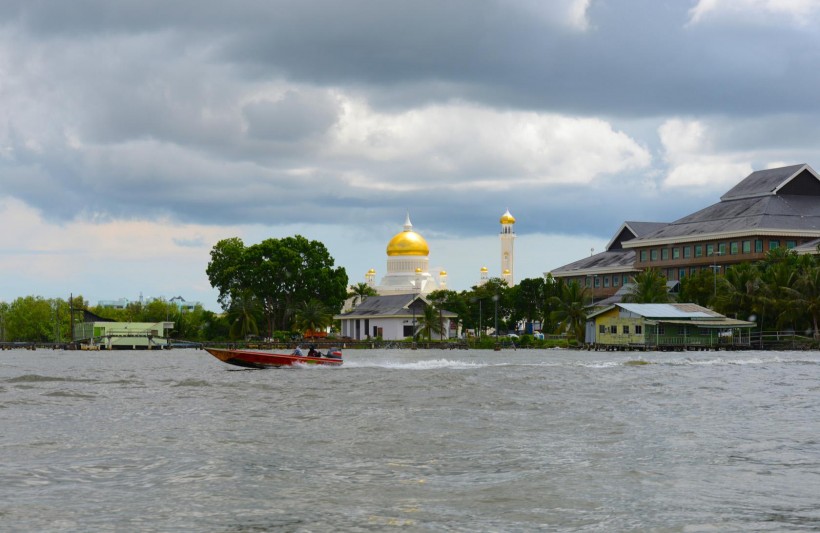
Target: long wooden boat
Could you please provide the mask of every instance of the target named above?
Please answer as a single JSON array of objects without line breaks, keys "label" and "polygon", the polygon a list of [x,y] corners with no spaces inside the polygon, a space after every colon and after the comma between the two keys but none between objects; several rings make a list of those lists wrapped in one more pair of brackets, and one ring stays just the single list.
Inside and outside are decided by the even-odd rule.
[{"label": "long wooden boat", "polygon": [[320,357],[289,355],[246,350],[226,349],[206,347],[204,349],[221,361],[229,364],[247,368],[260,368],[283,367],[304,364],[311,364],[335,366],[339,366],[343,364],[341,357]]}]

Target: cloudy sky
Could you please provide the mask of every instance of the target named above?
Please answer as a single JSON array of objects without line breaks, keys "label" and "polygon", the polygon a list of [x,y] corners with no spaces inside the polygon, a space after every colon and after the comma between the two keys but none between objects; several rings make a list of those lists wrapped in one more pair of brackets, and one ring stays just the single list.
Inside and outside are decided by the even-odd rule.
[{"label": "cloudy sky", "polygon": [[431,267],[448,269],[450,289],[469,289],[482,266],[499,275],[498,220],[507,207],[516,218],[516,278],[532,277],[602,249],[624,220],[670,221],[708,205],[754,169],[805,162],[820,170],[820,3],[815,0],[367,0],[175,0],[3,0],[0,9],[0,301],[27,295],[54,297],[82,294],[92,305],[101,299],[183,296],[219,310],[205,273],[211,248],[219,239],[238,236],[247,244],[297,234],[322,241],[356,284],[371,267],[381,276],[386,268],[385,246],[410,213],[414,226],[431,244]]}]

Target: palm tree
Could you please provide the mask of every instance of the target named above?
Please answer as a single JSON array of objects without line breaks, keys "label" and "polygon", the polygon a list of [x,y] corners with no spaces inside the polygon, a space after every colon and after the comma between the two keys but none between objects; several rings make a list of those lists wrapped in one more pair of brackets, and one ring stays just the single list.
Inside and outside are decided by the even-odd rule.
[{"label": "palm tree", "polygon": [[230,326],[229,333],[230,337],[234,339],[240,338],[247,339],[249,335],[256,335],[259,331],[256,317],[261,309],[260,302],[250,290],[244,290],[232,298],[230,307],[227,313]]},{"label": "palm tree", "polygon": [[322,331],[332,323],[332,314],[323,303],[316,299],[312,299],[298,305],[293,309],[294,319],[293,326],[295,330],[304,333],[310,331]]},{"label": "palm tree", "polygon": [[422,314],[416,318],[419,330],[423,333],[423,337],[432,340],[433,333],[440,334],[443,330],[438,309],[433,305],[426,305],[423,310]]},{"label": "palm tree", "polygon": [[742,263],[726,270],[725,276],[720,281],[720,291],[715,298],[714,306],[716,310],[726,315],[732,314],[737,318],[746,319],[757,312],[761,302],[761,279],[759,270],[750,263]]},{"label": "palm tree", "polygon": [[665,277],[656,269],[650,268],[641,272],[634,277],[634,284],[631,288],[631,291],[625,294],[622,299],[623,302],[640,303],[667,303],[672,299],[668,291]]},{"label": "palm tree", "polygon": [[551,315],[551,319],[557,323],[556,333],[567,333],[580,342],[583,342],[585,330],[586,314],[584,306],[584,301],[586,297],[586,289],[582,289],[580,285],[576,280],[569,283],[561,285],[560,295],[551,298],[551,302],[555,309]]},{"label": "palm tree", "polygon": [[372,287],[366,283],[361,282],[351,287],[349,294],[353,296],[353,300],[352,303],[354,308],[358,303],[362,303],[370,296],[377,296],[378,292]]},{"label": "palm tree", "polygon": [[820,338],[820,331],[818,327],[820,312],[820,266],[815,265],[802,272],[796,281],[794,287],[784,287],[783,291],[794,300],[792,301],[796,311],[809,315],[813,329],[813,335],[815,339]]}]

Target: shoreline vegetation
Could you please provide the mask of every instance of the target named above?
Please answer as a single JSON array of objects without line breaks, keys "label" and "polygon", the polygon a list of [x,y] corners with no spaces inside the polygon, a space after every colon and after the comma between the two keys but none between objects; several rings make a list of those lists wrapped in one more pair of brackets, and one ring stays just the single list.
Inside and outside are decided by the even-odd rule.
[{"label": "shoreline vegetation", "polygon": [[[87,312],[115,322],[174,323],[168,338],[154,338],[166,348],[211,345],[245,347],[267,345],[285,348],[294,346],[296,342],[382,349],[396,348],[489,349],[562,348],[591,349],[584,342],[587,314],[596,309],[590,287],[550,277],[523,279],[511,288],[502,278],[493,278],[466,291],[438,290],[424,296],[428,308],[417,317],[415,334],[402,340],[365,339],[361,341],[339,337],[339,322],[333,319],[343,308],[346,300],[355,306],[376,292],[363,282],[349,287],[347,273],[335,264],[322,243],[297,236],[246,246],[238,237],[217,242],[206,271],[213,287],[219,290],[222,314],[201,308],[185,309],[161,298],[144,302],[130,302],[124,310],[92,306],[80,295],[65,300],[35,296],[19,297],[10,303],[0,302],[0,348],[77,347],[71,331]],[[709,308],[729,317],[755,322],[751,344],[754,349],[820,349],[820,260],[812,254],[800,255],[783,247],[770,251],[763,261],[728,266],[722,273],[701,271],[681,280],[679,293],[669,293],[664,275],[656,269],[643,270],[632,278],[632,291],[623,298],[634,303],[690,302]],[[456,314],[451,322],[461,338],[447,338],[439,309]],[[315,340],[313,332],[322,332]]]}]

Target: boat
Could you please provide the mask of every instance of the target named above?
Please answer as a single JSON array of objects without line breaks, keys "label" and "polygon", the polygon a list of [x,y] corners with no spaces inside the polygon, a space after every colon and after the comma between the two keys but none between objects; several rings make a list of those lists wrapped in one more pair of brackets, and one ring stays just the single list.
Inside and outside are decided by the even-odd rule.
[{"label": "boat", "polygon": [[288,354],[279,354],[259,351],[205,347],[204,349],[221,361],[233,365],[248,368],[267,368],[284,367],[298,365],[316,365],[339,366],[343,364],[340,351],[335,349],[329,350],[330,356],[303,356]]}]

